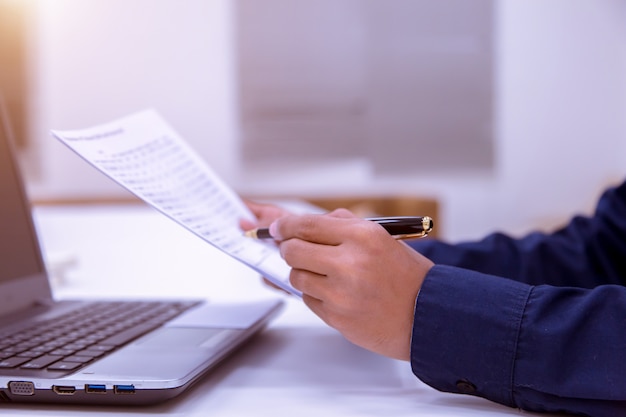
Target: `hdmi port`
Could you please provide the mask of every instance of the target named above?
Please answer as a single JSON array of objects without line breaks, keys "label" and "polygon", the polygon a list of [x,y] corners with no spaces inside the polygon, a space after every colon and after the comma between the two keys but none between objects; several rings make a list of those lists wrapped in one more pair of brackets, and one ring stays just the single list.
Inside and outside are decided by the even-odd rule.
[{"label": "hdmi port", "polygon": [[73,386],[65,386],[53,385],[53,390],[56,394],[61,395],[72,395],[76,392],[76,388]]}]

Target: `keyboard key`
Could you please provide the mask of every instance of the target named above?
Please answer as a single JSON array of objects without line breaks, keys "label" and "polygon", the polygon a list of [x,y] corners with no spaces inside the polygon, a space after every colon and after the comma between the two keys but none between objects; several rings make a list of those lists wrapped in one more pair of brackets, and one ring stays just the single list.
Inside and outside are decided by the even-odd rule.
[{"label": "keyboard key", "polygon": [[65,362],[85,363],[89,362],[95,358],[91,356],[72,355],[67,357],[66,357],[62,360]]},{"label": "keyboard key", "polygon": [[56,349],[54,350],[49,352],[49,355],[56,356],[67,356],[72,354],[77,351],[73,349]]},{"label": "keyboard key", "polygon": [[78,368],[82,366],[84,364],[77,362],[73,362],[62,361],[55,363],[52,365],[48,366],[47,370],[66,371],[70,371]]},{"label": "keyboard key", "polygon": [[2,352],[3,355],[8,354],[11,356],[12,356],[27,350],[27,349],[12,347],[11,347],[4,349]]},{"label": "keyboard key", "polygon": [[53,356],[45,355],[30,361],[22,365],[21,364],[21,368],[26,369],[42,369],[57,361],[61,358],[58,356]]},{"label": "keyboard key", "polygon": [[157,327],[152,324],[144,324],[124,331],[101,341],[100,344],[106,345],[119,346],[125,344],[130,341]]},{"label": "keyboard key", "polygon": [[99,344],[97,344],[89,347],[87,350],[91,351],[108,352],[109,352],[115,349],[115,346]]},{"label": "keyboard key", "polygon": [[16,356],[20,357],[29,358],[35,358],[40,356],[44,354],[43,353],[38,351],[26,351],[18,354]]},{"label": "keyboard key", "polygon": [[78,356],[83,356],[87,357],[96,358],[104,355],[107,352],[86,349],[81,351],[76,352],[77,357]]},{"label": "keyboard key", "polygon": [[8,358],[1,361],[0,362],[0,368],[14,368],[30,360],[30,358],[12,357],[13,358]]},{"label": "keyboard key", "polygon": [[9,358],[15,355],[15,352],[4,352],[0,351],[0,360]]}]

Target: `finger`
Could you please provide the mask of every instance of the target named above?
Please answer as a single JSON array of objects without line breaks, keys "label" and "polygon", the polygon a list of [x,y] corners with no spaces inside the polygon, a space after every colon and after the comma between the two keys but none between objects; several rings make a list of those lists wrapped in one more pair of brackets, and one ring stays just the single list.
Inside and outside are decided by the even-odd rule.
[{"label": "finger", "polygon": [[302,300],[304,303],[310,310],[324,321],[325,321],[324,318],[321,313],[322,309],[323,302],[320,300],[307,294],[303,293],[302,296]]},{"label": "finger", "polygon": [[290,213],[285,209],[273,204],[260,203],[248,200],[243,200],[249,209],[256,218],[256,222],[255,226],[259,226],[264,227],[268,226],[271,222],[281,217],[288,215]]},{"label": "finger", "polygon": [[243,230],[246,231],[253,229],[256,227],[257,227],[257,223],[248,219],[240,219],[239,223],[239,227]]},{"label": "finger", "polygon": [[298,290],[304,295],[320,300],[325,299],[325,294],[327,290],[327,284],[326,286],[327,277],[325,276],[308,271],[293,268],[290,274],[290,278],[289,279],[292,286]]},{"label": "finger", "polygon": [[357,217],[354,213],[347,209],[343,208],[338,208],[327,214],[330,216],[340,218],[357,218]]},{"label": "finger", "polygon": [[295,238],[311,242],[328,245],[338,245],[344,241],[344,236],[349,233],[352,226],[362,220],[355,217],[350,218],[336,217],[330,214],[324,215],[307,214],[297,216],[293,215],[280,218],[270,224],[270,233],[276,240],[285,240]]},{"label": "finger", "polygon": [[275,289],[283,292],[288,295],[293,295],[293,294],[271,282],[271,281],[264,277],[262,278],[264,283],[264,284]]},{"label": "finger", "polygon": [[259,203],[249,200],[245,200],[245,203],[253,214],[257,217],[257,218],[262,216],[263,211],[267,209],[267,205]]},{"label": "finger", "polygon": [[328,304],[324,301],[308,295],[303,293],[302,299],[305,305],[326,324],[335,329],[340,330],[339,328],[342,327],[342,323],[337,314],[330,309]]},{"label": "finger", "polygon": [[326,321],[323,308],[324,303],[320,300],[303,293],[302,300],[307,307],[323,321],[328,324]]},{"label": "finger", "polygon": [[337,259],[335,247],[332,246],[314,243],[295,238],[282,241],[278,244],[281,256],[291,267],[315,273],[319,275],[326,275],[335,268],[340,259]]}]

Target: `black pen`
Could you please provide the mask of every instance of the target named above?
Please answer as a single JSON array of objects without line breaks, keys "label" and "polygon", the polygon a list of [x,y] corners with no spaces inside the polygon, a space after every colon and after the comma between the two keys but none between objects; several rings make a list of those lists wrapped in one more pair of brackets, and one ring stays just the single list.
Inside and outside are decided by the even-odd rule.
[{"label": "black pen", "polygon": [[[380,217],[366,218],[366,220],[372,221],[380,225],[391,235],[396,239],[402,239],[417,238],[426,236],[433,229],[433,222],[431,218],[427,216],[401,216],[399,217]],[[244,236],[257,239],[272,239],[268,228],[260,228],[247,231]]]}]

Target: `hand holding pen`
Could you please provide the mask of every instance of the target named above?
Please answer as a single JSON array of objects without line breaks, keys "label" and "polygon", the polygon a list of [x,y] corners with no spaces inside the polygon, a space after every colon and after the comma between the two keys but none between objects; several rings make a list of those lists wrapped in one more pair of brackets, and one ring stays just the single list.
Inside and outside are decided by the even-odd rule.
[{"label": "hand holding pen", "polygon": [[[423,217],[403,218],[379,218],[364,220],[345,210],[340,209],[323,215],[310,214],[285,216],[271,221],[268,234],[276,241],[282,257],[291,268],[289,282],[296,289],[302,293],[302,300],[315,314],[353,343],[380,354],[402,360],[409,360],[414,311],[417,295],[428,273],[434,264],[417,251],[395,238],[406,238],[410,236],[424,236],[432,229],[432,219]],[[256,236],[266,236],[267,232],[256,230]]]}]

